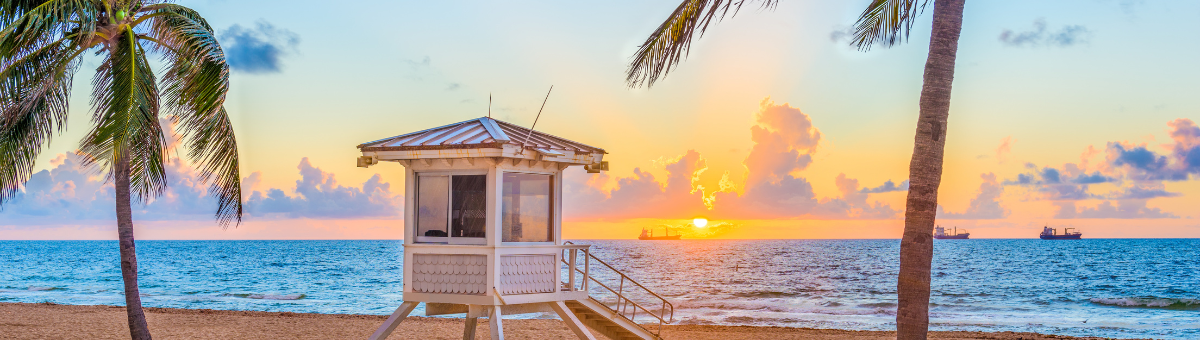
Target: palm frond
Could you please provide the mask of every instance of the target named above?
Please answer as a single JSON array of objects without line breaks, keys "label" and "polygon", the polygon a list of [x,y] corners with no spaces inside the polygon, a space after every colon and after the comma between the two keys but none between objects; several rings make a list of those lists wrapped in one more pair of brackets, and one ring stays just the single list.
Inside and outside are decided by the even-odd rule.
[{"label": "palm frond", "polygon": [[[651,34],[634,55],[626,73],[626,82],[629,87],[652,86],[658,80],[663,77],[687,55],[693,39],[701,37],[714,19],[720,20],[728,15],[731,8],[734,16],[748,0],[684,0],[676,10]],[[763,8],[774,8],[779,0],[760,0]]]},{"label": "palm frond", "polygon": [[80,151],[87,156],[85,164],[91,166],[101,166],[111,170],[114,164],[124,158],[130,161],[130,190],[137,199],[144,202],[162,193],[166,185],[164,164],[166,143],[159,121],[159,95],[155,77],[146,58],[146,54],[134,32],[127,28],[120,32],[110,52],[110,56],[101,65],[93,82],[93,120],[96,125],[81,144]]},{"label": "palm frond", "polygon": [[242,213],[241,182],[236,140],[228,114],[223,106],[229,86],[229,73],[224,54],[219,45],[212,29],[204,19],[191,9],[173,4],[158,4],[149,14],[158,16],[153,19],[147,38],[152,39],[168,67],[162,78],[163,102],[167,111],[176,119],[189,150],[188,154],[199,166],[201,180],[211,184],[210,193],[218,198],[217,220],[223,226],[240,224]]},{"label": "palm frond", "polygon": [[0,25],[6,26],[30,11],[45,3],[50,2],[50,0],[0,0]]},{"label": "palm frond", "polygon": [[61,132],[66,123],[72,80],[79,64],[79,50],[62,40],[23,55],[19,58],[0,58],[0,207],[8,199],[16,195],[20,187],[32,174],[34,162],[45,144],[49,142],[55,131]]},{"label": "palm frond", "polygon": [[855,34],[851,44],[863,51],[869,50],[877,42],[885,47],[890,47],[907,40],[914,23],[930,0],[873,0],[863,12],[854,26]]},{"label": "palm frond", "polygon": [[[5,26],[0,33],[0,57],[5,59],[19,55],[24,51],[38,49],[46,43],[65,37],[78,43],[91,40],[96,30],[96,24],[103,20],[102,11],[97,8],[98,2],[83,0],[50,0],[30,9],[25,9],[20,6],[0,11],[0,19]],[[14,16],[10,21],[3,16]]]}]

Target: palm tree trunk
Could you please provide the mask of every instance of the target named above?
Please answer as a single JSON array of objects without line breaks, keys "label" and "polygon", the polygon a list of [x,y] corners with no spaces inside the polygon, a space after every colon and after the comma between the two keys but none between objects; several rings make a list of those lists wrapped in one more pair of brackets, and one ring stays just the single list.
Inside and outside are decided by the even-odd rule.
[{"label": "palm tree trunk", "polygon": [[150,340],[151,337],[142,307],[138,285],[136,256],[131,209],[130,182],[130,166],[127,156],[122,156],[114,168],[114,180],[116,195],[116,213],[118,228],[122,277],[124,284],[127,316],[131,339],[136,340]]},{"label": "palm tree trunk", "polygon": [[900,268],[897,285],[898,292],[897,335],[900,340],[926,340],[929,322],[928,313],[930,290],[930,274],[933,251],[932,232],[936,222],[937,196],[941,178],[947,126],[957,47],[960,34],[965,0],[935,0],[932,33],[920,102],[920,110],[913,155],[910,165],[910,188],[908,192],[905,217],[905,227],[900,250]]}]

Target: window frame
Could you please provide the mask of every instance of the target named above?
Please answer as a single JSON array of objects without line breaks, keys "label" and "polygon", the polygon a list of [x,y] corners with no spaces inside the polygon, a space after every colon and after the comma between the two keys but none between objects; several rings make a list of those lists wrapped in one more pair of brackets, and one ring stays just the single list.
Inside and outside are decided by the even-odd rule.
[{"label": "window frame", "polygon": [[[420,187],[420,177],[447,177],[447,199],[445,203],[447,214],[446,228],[447,236],[443,237],[418,235],[420,230],[420,220],[414,215],[412,236],[415,243],[424,244],[469,245],[486,245],[489,235],[486,221],[484,229],[485,237],[454,237],[452,233],[453,223],[453,195],[454,191],[453,176],[469,176],[482,175],[488,177],[488,170],[455,170],[451,171],[414,171],[416,189],[414,193],[414,210],[418,210],[421,204]],[[493,187],[492,179],[487,178],[485,184],[485,188]],[[487,207],[495,203],[485,198],[486,204],[485,209],[486,216]],[[485,197],[486,193],[489,189],[485,189]]]}]

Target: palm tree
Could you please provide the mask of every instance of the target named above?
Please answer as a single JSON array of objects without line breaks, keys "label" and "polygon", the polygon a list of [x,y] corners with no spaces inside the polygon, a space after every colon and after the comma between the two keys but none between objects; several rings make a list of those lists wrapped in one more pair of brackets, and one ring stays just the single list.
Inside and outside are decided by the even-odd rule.
[{"label": "palm tree", "polygon": [[[164,167],[166,143],[160,121],[160,115],[177,123],[186,143],[189,157],[196,161],[202,180],[211,184],[210,193],[217,198],[216,220],[224,227],[240,223],[242,211],[238,158],[235,136],[223,104],[228,88],[228,68],[211,26],[194,10],[174,4],[132,0],[0,0],[0,89],[0,204],[15,197],[33,172],[36,157],[55,132],[65,129],[72,81],[86,51],[103,57],[92,82],[92,130],[81,142],[78,152],[85,157],[85,163],[106,173],[115,186],[117,226],[129,328],[132,339],[150,339],[137,285],[137,268],[131,208],[132,198],[145,203],[163,192],[166,184]],[[165,69],[157,79],[146,57],[153,51],[162,58]]]},{"label": "palm tree", "polygon": [[[930,1],[934,2],[933,26],[921,95],[914,150],[910,165],[910,182],[905,213],[905,226],[901,242],[900,269],[897,282],[898,292],[897,332],[899,339],[925,339],[927,335],[930,286],[930,273],[933,246],[932,239],[943,160],[946,131],[955,62],[965,0],[872,0],[855,25],[855,34],[852,44],[865,51],[877,43],[889,47],[906,40],[914,22]],[[684,0],[682,4],[655,30],[636,52],[628,69],[626,81],[629,87],[650,86],[664,76],[686,56],[693,38],[701,36],[714,19],[724,18],[732,8],[734,16],[746,0]],[[779,0],[760,0],[763,7],[773,9]]]}]

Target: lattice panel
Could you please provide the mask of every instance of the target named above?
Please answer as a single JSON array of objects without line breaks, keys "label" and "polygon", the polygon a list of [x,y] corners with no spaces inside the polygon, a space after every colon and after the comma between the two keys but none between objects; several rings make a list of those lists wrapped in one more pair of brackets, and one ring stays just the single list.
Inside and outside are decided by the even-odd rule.
[{"label": "lattice panel", "polygon": [[557,275],[557,268],[554,255],[505,255],[500,257],[500,268],[499,289],[501,294],[508,295],[540,293],[550,293],[555,292],[558,284]]},{"label": "lattice panel", "polygon": [[478,295],[485,295],[487,278],[487,255],[482,255],[413,254],[413,291],[427,293]]}]

